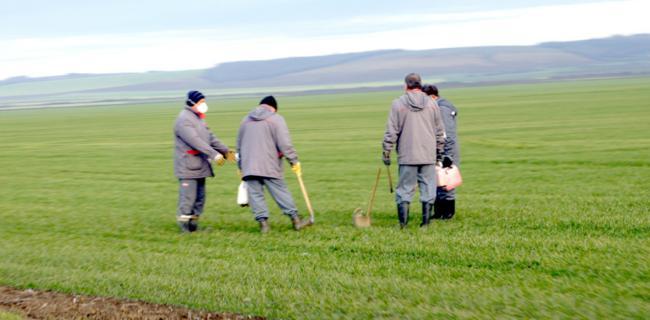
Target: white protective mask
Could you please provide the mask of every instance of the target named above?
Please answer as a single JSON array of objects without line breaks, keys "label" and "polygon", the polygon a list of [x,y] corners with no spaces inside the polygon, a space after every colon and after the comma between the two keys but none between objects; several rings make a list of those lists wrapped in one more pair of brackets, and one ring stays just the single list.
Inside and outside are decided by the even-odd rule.
[{"label": "white protective mask", "polygon": [[208,109],[208,105],[204,102],[203,102],[196,106],[198,112],[203,113],[207,113]]}]

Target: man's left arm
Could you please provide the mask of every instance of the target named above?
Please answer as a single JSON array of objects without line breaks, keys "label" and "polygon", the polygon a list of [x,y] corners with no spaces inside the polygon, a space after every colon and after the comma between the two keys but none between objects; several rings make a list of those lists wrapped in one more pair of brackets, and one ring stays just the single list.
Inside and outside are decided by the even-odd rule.
[{"label": "man's left arm", "polygon": [[237,139],[236,144],[236,150],[237,154],[236,159],[239,170],[241,170],[241,161],[242,153],[241,155],[242,147],[242,141],[244,129],[244,123],[242,122],[238,131]]},{"label": "man's left arm", "polygon": [[277,117],[275,121],[275,125],[276,135],[275,133],[276,141],[276,145],[278,149],[287,159],[292,166],[298,163],[298,156],[296,151],[292,143],[290,136],[289,130],[285,120],[281,117]]}]

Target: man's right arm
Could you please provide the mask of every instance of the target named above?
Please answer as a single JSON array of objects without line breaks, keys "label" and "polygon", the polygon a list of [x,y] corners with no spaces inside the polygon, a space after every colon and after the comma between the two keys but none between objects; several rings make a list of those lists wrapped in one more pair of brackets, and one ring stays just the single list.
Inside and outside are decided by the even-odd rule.
[{"label": "man's right arm", "polygon": [[398,118],[399,114],[397,108],[393,106],[390,111],[386,126],[386,130],[384,135],[383,144],[383,151],[390,153],[396,143],[398,135],[401,130],[399,120]]},{"label": "man's right arm", "polygon": [[394,103],[391,109],[387,122],[386,129],[382,146],[383,147],[382,158],[383,163],[388,167],[391,163],[390,154],[397,141],[398,136],[401,131],[398,108]]}]

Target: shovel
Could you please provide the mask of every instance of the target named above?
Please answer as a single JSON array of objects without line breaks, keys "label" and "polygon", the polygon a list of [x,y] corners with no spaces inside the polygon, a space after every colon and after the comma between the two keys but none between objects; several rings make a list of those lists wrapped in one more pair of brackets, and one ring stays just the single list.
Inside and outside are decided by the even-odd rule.
[{"label": "shovel", "polygon": [[299,184],[301,190],[309,212],[310,216],[309,220],[310,224],[310,225],[314,224],[314,211],[305,186],[301,174],[296,174]]},{"label": "shovel", "polygon": [[379,181],[381,173],[381,168],[378,168],[375,183],[372,189],[370,200],[368,204],[368,208],[366,213],[364,215],[363,209],[359,208],[356,208],[353,213],[353,222],[356,227],[363,228],[371,226],[371,212],[374,202],[376,191]]}]

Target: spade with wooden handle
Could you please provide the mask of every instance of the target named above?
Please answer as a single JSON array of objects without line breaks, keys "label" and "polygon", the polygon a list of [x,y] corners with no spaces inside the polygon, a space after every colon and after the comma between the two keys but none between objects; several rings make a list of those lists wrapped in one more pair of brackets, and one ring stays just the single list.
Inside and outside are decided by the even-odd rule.
[{"label": "spade with wooden handle", "polygon": [[353,213],[353,222],[355,226],[360,228],[367,227],[371,226],[371,213],[375,198],[376,190],[378,186],[381,173],[381,168],[378,168],[375,182],[371,192],[371,196],[368,205],[367,211],[365,214],[361,208],[357,208]]}]

